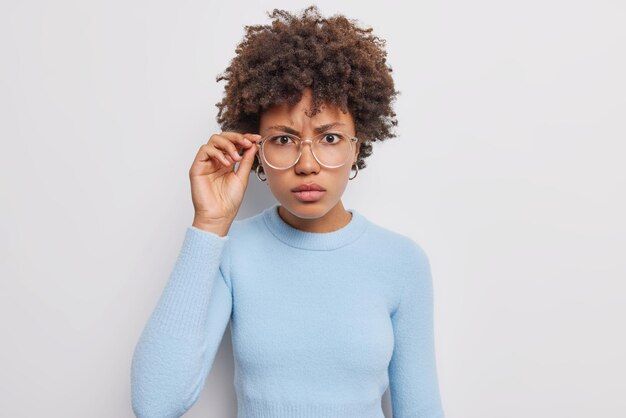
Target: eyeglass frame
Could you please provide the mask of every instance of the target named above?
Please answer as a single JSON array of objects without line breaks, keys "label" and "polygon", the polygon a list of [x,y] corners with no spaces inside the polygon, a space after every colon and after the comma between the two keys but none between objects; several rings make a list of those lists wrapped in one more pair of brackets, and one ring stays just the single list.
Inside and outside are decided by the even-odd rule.
[{"label": "eyeglass frame", "polygon": [[[263,162],[267,164],[271,167],[277,170],[285,170],[290,168],[297,164],[301,157],[304,143],[309,143],[311,150],[311,152],[318,164],[327,168],[338,168],[346,164],[351,156],[349,154],[344,162],[336,166],[331,166],[321,163],[313,151],[313,140],[320,136],[332,134],[339,134],[345,137],[347,137],[350,143],[350,149],[354,151],[353,144],[360,140],[355,136],[351,136],[339,130],[334,130],[332,131],[323,132],[310,138],[302,139],[296,135],[284,132],[271,133],[262,138],[257,144],[260,148],[260,153],[263,158]],[[264,142],[267,140],[277,136],[286,136],[297,139],[299,142],[298,156],[294,162],[287,167],[281,168],[274,166],[267,161],[264,154]]]}]

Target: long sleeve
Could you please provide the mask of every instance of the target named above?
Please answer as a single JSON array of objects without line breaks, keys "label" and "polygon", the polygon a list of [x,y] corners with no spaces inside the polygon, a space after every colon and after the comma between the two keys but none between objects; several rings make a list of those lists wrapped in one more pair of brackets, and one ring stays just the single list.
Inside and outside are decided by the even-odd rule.
[{"label": "long sleeve", "polygon": [[394,334],[394,349],[388,369],[393,418],[444,418],[444,413],[440,397],[436,363],[434,335],[433,292],[431,272],[428,257],[417,244],[413,242],[411,257],[412,273],[408,276],[397,308],[391,315]]},{"label": "long sleeve", "polygon": [[228,236],[223,237],[191,226],[187,230],[178,258],[157,304],[146,324],[133,353],[131,369],[131,386],[132,408],[138,418],[159,418],[180,417],[195,403],[205,383],[232,312],[232,293],[229,280]]}]

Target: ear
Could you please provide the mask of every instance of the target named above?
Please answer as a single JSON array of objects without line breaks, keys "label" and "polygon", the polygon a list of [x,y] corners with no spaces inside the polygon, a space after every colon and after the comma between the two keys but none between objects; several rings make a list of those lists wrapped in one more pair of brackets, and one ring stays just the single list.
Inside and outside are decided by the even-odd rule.
[{"label": "ear", "polygon": [[356,143],[355,150],[355,163],[357,158],[360,152],[361,145],[361,141],[359,139]]}]

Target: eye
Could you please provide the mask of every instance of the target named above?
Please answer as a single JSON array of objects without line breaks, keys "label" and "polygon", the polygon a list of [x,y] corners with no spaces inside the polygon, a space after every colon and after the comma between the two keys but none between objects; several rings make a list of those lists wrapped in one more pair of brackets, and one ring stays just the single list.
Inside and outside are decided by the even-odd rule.
[{"label": "eye", "polygon": [[286,135],[278,135],[271,138],[271,142],[277,145],[288,145],[289,141],[293,142],[293,140],[290,136]]},{"label": "eye", "polygon": [[324,143],[332,145],[340,143],[344,138],[342,134],[338,133],[324,133],[323,140],[327,141]]}]

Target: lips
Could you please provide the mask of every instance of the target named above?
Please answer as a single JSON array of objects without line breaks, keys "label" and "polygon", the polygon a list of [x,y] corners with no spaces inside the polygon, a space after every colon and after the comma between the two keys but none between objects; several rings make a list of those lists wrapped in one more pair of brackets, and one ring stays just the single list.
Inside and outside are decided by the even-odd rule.
[{"label": "lips", "polygon": [[293,192],[293,193],[298,200],[302,202],[314,202],[319,200],[324,196],[325,192],[326,191],[311,190],[307,190],[309,191],[299,191]]},{"label": "lips", "polygon": [[306,184],[301,184],[301,185],[290,190],[293,192],[314,191],[326,191],[323,187],[316,183],[304,183]]}]

